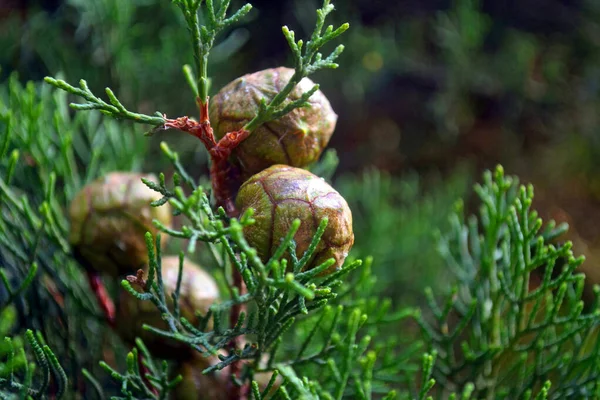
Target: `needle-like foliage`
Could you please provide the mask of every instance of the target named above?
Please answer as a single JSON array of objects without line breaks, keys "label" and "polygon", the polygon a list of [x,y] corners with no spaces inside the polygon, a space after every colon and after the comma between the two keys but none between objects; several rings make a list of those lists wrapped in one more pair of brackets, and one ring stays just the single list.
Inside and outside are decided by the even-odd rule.
[{"label": "needle-like foliage", "polygon": [[[117,292],[124,290],[140,302],[151,303],[167,324],[143,327],[153,335],[184,344],[194,356],[213,360],[200,372],[212,378],[218,392],[237,399],[420,399],[446,398],[531,399],[594,398],[600,397],[598,358],[600,351],[598,304],[582,304],[584,277],[575,271],[583,261],[572,254],[570,244],[555,242],[564,227],[544,226],[532,208],[533,190],[504,175],[502,168],[485,174],[483,183],[474,188],[482,204],[478,214],[465,220],[461,206],[451,215],[449,232],[439,236],[439,250],[446,269],[454,275],[453,288],[444,298],[436,291],[426,291],[427,309],[394,303],[380,295],[387,282],[377,282],[370,256],[362,262],[351,255],[340,270],[322,277],[334,260],[306,269],[329,222],[322,219],[306,253],[296,256],[294,236],[304,221],[295,220],[269,260],[262,260],[244,238],[244,227],[254,223],[252,210],[234,219],[211,201],[211,191],[165,142],[160,145],[168,166],[156,182],[143,182],[163,197],[151,204],[161,208],[168,202],[178,219],[173,228],[154,221],[161,234],[145,236],[150,265],[147,273],[108,284]],[[102,319],[68,243],[69,223],[67,216],[68,203],[85,184],[109,171],[140,170],[147,153],[143,137],[119,120],[129,120],[161,129],[168,119],[161,113],[149,115],[128,110],[108,87],[105,100],[93,93],[82,79],[78,88],[57,77],[44,80],[61,91],[52,92],[50,85],[20,84],[14,75],[0,89],[0,335],[8,337],[0,348],[0,398],[82,398],[164,399],[172,395],[184,377],[172,376],[180,361],[172,363],[157,359],[140,341],[127,353]],[[248,132],[305,104],[318,86],[291,103],[285,99],[302,79],[323,68],[336,68],[342,45],[323,57],[322,47],[342,34],[349,25],[325,26],[325,20],[335,7],[326,0],[317,12],[315,28],[308,41],[296,40],[294,32],[284,26],[283,33],[291,49],[295,72],[291,80],[271,101],[261,103],[256,115],[243,128]],[[230,0],[178,0],[173,3],[180,10],[191,37],[193,65],[184,67],[184,74],[200,107],[208,105],[210,86],[208,61],[218,37],[250,12],[249,4],[230,13]],[[193,323],[181,315],[183,261],[200,253],[221,282],[221,298]],[[171,293],[163,280],[161,240],[167,235],[182,248],[177,286]],[[390,193],[375,172],[359,193],[347,191],[371,213],[392,214],[387,201],[377,202],[378,193]],[[330,179],[337,161],[333,152],[312,169]],[[72,114],[66,103],[68,94],[84,100],[70,105],[73,110],[102,111]],[[26,355],[21,336],[32,349]]]},{"label": "needle-like foliage", "polygon": [[[105,362],[100,362],[100,366],[108,373],[113,381],[118,385],[120,392],[124,397],[110,397],[113,399],[129,399],[138,398],[158,400],[167,398],[168,393],[181,382],[182,378],[180,375],[170,379],[168,364],[166,361],[158,362],[152,356],[141,340],[137,338],[136,345],[126,356],[126,371],[123,375],[115,370]],[[93,386],[97,396],[101,398],[105,397],[104,390],[100,384],[89,371],[83,369],[83,373],[86,378]]]},{"label": "needle-like foliage", "polygon": [[[127,127],[118,127],[116,123],[90,114],[71,116],[65,94],[50,90],[46,85],[20,84],[15,74],[0,89],[0,132],[1,136],[0,181],[0,310],[3,314],[2,323],[13,322],[2,334],[7,335],[30,327],[41,333],[70,376],[69,384],[76,388],[80,381],[78,371],[85,366],[94,370],[98,360],[92,354],[102,346],[101,341],[89,339],[106,329],[101,322],[95,301],[85,283],[83,271],[73,259],[67,240],[69,227],[66,211],[70,198],[87,182],[108,171],[137,169],[141,163],[141,156],[145,150],[144,142]],[[15,351],[19,354],[18,343],[13,340]],[[11,364],[3,364],[0,360],[0,369],[4,369]],[[21,386],[10,384],[11,388],[20,390]],[[16,317],[9,318],[9,312],[16,313]]]},{"label": "needle-like foliage", "polygon": [[582,294],[585,277],[575,271],[584,260],[573,255],[570,242],[553,244],[551,240],[567,228],[550,224],[544,230],[542,221],[532,208],[533,186],[520,186],[515,177],[506,177],[500,166],[494,172],[486,172],[482,185],[477,185],[475,190],[481,202],[479,213],[464,220],[461,204],[451,218],[451,233],[440,240],[440,250],[448,267],[456,277],[456,284],[448,297],[439,301],[433,292],[427,291],[430,315],[418,319],[430,348],[437,351],[438,358],[433,375],[440,384],[441,392],[462,387],[469,382],[475,384],[474,395],[478,397],[503,398],[530,398],[531,392],[541,390],[549,379],[552,383],[546,390],[550,399],[597,397],[600,372],[598,366],[600,342],[598,335],[600,315],[594,302],[585,313]]},{"label": "needle-like foliage", "polygon": [[[325,18],[335,9],[329,0],[325,0],[321,9],[317,9],[317,19],[315,28],[310,38],[306,43],[302,40],[295,41],[295,32],[284,26],[282,30],[293,54],[295,73],[283,89],[268,103],[264,101],[260,103],[257,115],[245,125],[244,129],[250,132],[264,123],[281,117],[299,107],[306,106],[309,98],[320,88],[317,84],[297,100],[290,102],[284,101],[302,79],[323,68],[337,68],[335,61],[345,48],[341,44],[325,58],[319,51],[324,45],[339,36],[350,27],[346,22],[335,29],[330,25],[325,28]],[[185,77],[201,104],[206,104],[208,100],[208,57],[219,32],[243,18],[251,9],[251,5],[246,4],[227,18],[227,12],[230,4],[229,0],[221,2],[218,10],[212,0],[178,0],[174,3],[180,8],[185,18],[192,40],[192,47],[194,52],[195,72],[188,65],[184,69]],[[105,89],[108,102],[95,95],[88,87],[87,82],[81,79],[77,88],[63,80],[50,77],[45,77],[46,82],[60,89],[84,99],[86,103],[71,103],[71,107],[77,110],[98,110],[114,118],[131,120],[135,122],[160,127],[166,122],[164,115],[157,111],[154,116],[129,111],[118,99],[110,88]],[[205,18],[205,24],[200,24],[199,15],[201,9]]]},{"label": "needle-like foliage", "polygon": [[[242,236],[242,226],[253,223],[251,213],[241,216],[239,220],[227,218],[222,209],[215,211],[211,208],[208,197],[201,187],[195,186],[178,162],[178,156],[163,143],[162,149],[178,171],[173,180],[178,183],[191,183],[193,187],[167,187],[163,176],[159,182],[144,181],[151,188],[162,194],[164,198],[154,202],[157,206],[169,201],[177,214],[184,216],[187,222],[178,230],[170,229],[157,223],[158,227],[171,236],[188,240],[188,252],[194,252],[197,242],[208,243],[215,266],[224,271],[234,268],[240,271],[248,291],[241,296],[231,284],[230,298],[212,306],[209,314],[200,319],[198,326],[194,326],[184,318],[177,318],[177,309],[170,310],[166,299],[179,300],[180,292],[166,293],[161,278],[160,236],[154,241],[151,235],[147,235],[150,263],[150,269],[143,294],[136,291],[127,280],[122,281],[123,288],[141,301],[152,301],[161,312],[169,327],[168,332],[149,326],[145,327],[156,334],[184,342],[205,355],[220,354],[220,361],[205,369],[206,373],[221,370],[231,364],[242,360],[249,363],[244,376],[249,380],[255,373],[278,370],[282,367],[311,364],[320,365],[326,360],[335,371],[329,377],[331,384],[323,379],[319,381],[323,391],[332,386],[333,398],[342,398],[351,380],[361,388],[360,393],[371,393],[371,387],[360,387],[359,370],[355,369],[363,359],[373,368],[376,353],[366,353],[370,342],[369,336],[358,336],[359,329],[369,318],[359,307],[352,307],[349,314],[342,312],[343,306],[325,306],[337,297],[336,292],[344,294],[351,290],[349,286],[342,284],[346,275],[362,265],[360,261],[349,262],[340,270],[331,275],[321,276],[321,272],[329,268],[333,259],[305,272],[304,267],[311,258],[326,227],[327,220],[323,220],[308,250],[299,258],[292,256],[290,263],[283,257],[287,249],[293,250],[295,244],[292,239],[302,221],[296,220],[270,261],[263,262]],[[288,332],[303,315],[319,314],[319,324],[331,324],[320,351],[303,354],[314,347],[314,331],[303,339],[304,343],[291,360],[277,365],[275,361],[284,334]],[[232,307],[242,304],[248,308],[247,314],[241,314],[234,325],[227,325]],[[227,355],[222,354],[233,338],[243,335],[246,345]],[[369,272],[355,281],[355,289],[362,282],[369,282]],[[385,319],[390,305],[376,313],[376,318]],[[214,330],[205,330],[209,318],[214,318]],[[336,367],[334,360],[339,357],[345,363]],[[188,197],[184,194],[186,190],[192,192]]]},{"label": "needle-like foliage", "polygon": [[[41,399],[51,392],[54,398],[59,399],[64,397],[68,388],[68,377],[57,358],[48,345],[44,344],[41,334],[36,336],[32,330],[26,330],[25,337],[33,354],[32,361],[28,360],[21,340],[14,340],[5,336],[4,343],[6,350],[6,362],[2,365],[3,369],[0,373],[0,399]],[[38,369],[39,373],[35,374]]]}]

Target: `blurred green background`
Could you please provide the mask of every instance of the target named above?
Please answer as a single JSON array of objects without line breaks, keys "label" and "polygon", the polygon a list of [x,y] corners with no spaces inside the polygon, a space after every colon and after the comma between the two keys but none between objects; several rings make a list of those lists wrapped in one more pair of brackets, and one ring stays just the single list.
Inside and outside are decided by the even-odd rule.
[{"label": "blurred green background", "polygon": [[[332,24],[348,21],[352,28],[341,38],[346,47],[338,70],[318,72],[314,77],[340,116],[330,147],[336,149],[340,164],[333,182],[349,201],[354,212],[356,239],[355,256],[374,255],[374,269],[383,288],[398,302],[418,302],[426,285],[444,289],[445,275],[435,249],[436,233],[445,229],[446,216],[458,198],[463,197],[482,170],[501,162],[509,173],[535,184],[540,215],[570,223],[576,253],[588,255],[584,269],[597,283],[595,265],[600,253],[600,137],[597,132],[600,106],[600,2],[592,0],[493,0],[479,1],[459,0],[337,1]],[[177,9],[166,0],[5,0],[0,3],[0,83],[16,71],[22,81],[42,79],[45,75],[60,75],[72,83],[84,77],[95,92],[109,85],[129,108],[149,113],[159,110],[171,116],[196,115],[196,108],[180,67],[192,61],[186,29]],[[250,19],[224,35],[212,54],[212,92],[242,74],[290,63],[288,48],[280,29],[285,24],[304,37],[312,30],[317,0],[255,0]],[[206,156],[199,143],[179,133],[169,132],[151,140],[147,169],[155,171],[167,169],[158,156],[158,141],[166,139],[199,176],[207,172]]]}]

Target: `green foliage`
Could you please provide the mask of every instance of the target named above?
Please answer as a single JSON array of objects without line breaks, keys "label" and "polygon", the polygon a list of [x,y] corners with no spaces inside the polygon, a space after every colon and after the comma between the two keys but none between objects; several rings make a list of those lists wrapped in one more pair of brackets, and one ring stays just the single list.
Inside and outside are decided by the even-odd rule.
[{"label": "green foliage", "polygon": [[[179,299],[179,292],[165,293],[162,282],[159,236],[154,244],[151,235],[147,236],[150,261],[150,273],[145,283],[146,293],[138,293],[126,279],[121,284],[132,295],[143,301],[152,301],[162,313],[171,331],[162,331],[150,326],[145,327],[157,334],[187,343],[198,351],[207,355],[226,349],[234,338],[244,336],[248,344],[221,358],[220,362],[206,369],[207,373],[220,370],[239,360],[249,360],[256,367],[248,367],[249,378],[255,372],[268,371],[279,367],[273,365],[283,334],[295,327],[295,321],[300,317],[320,310],[340,293],[351,292],[351,287],[359,288],[361,282],[368,282],[370,273],[363,274],[350,286],[342,284],[347,274],[361,265],[360,261],[348,262],[342,269],[329,276],[321,276],[320,273],[330,267],[333,259],[307,271],[302,270],[311,258],[326,227],[327,220],[322,221],[310,247],[298,260],[293,255],[289,264],[284,257],[286,250],[290,250],[289,254],[295,254],[293,237],[301,222],[297,220],[270,260],[264,263],[257,257],[255,249],[249,247],[242,235],[242,227],[253,222],[251,213],[229,221],[221,210],[213,211],[206,194],[201,187],[186,187],[192,193],[186,197],[184,187],[167,188],[163,176],[160,183],[146,181],[147,186],[165,195],[156,205],[169,201],[177,214],[184,216],[187,221],[178,231],[156,224],[166,233],[174,237],[189,240],[188,252],[193,252],[198,241],[207,242],[213,258],[213,266],[231,276],[230,271],[235,267],[240,273],[249,292],[239,296],[231,281],[228,286],[233,289],[230,298],[211,307],[211,313],[200,320],[199,326],[193,326],[186,319],[177,317],[177,309],[169,310],[166,300],[170,294],[175,299]],[[354,369],[360,366],[359,360],[372,369],[376,353],[365,356],[370,339],[366,336],[357,341],[358,328],[368,320],[361,308],[355,308],[343,318],[341,306],[333,311],[330,306],[319,313],[317,327],[324,323],[331,325],[324,342],[319,344],[320,350],[306,356],[302,356],[315,338],[315,330],[308,334],[301,348],[291,361],[285,361],[286,366],[304,365],[308,363],[319,365],[326,359],[333,370],[326,380],[322,374],[318,376],[319,392],[330,388],[333,398],[341,398],[351,377],[363,395],[370,392],[370,387],[361,387],[362,382]],[[231,321],[231,309],[245,304],[249,312]],[[181,169],[173,178],[175,182],[189,181],[181,178],[189,175]],[[172,160],[177,160],[177,156],[163,143],[163,151]],[[214,330],[205,330],[210,317],[214,318]],[[377,318],[385,318],[386,310],[378,312]],[[265,355],[269,358],[265,366],[259,366]],[[336,367],[337,357],[345,362]]]},{"label": "green foliage", "polygon": [[342,398],[342,393],[349,398],[367,399],[373,396],[392,396],[393,390],[399,387],[408,387],[413,375],[418,369],[415,361],[421,354],[422,344],[419,340],[407,342],[405,338],[389,334],[399,325],[415,315],[416,310],[409,308],[393,311],[391,300],[382,297],[375,284],[377,279],[372,272],[372,259],[368,258],[358,272],[353,274],[342,282],[337,290],[337,296],[321,311],[305,318],[287,335],[282,343],[281,356],[285,360],[275,366],[292,366],[298,375],[313,380],[320,398]]},{"label": "green foliage", "polygon": [[[438,351],[438,361],[433,375],[443,391],[456,390],[469,382],[475,384],[475,397],[508,398],[531,398],[532,391],[547,390],[549,398],[589,398],[597,396],[600,371],[598,367],[599,346],[598,327],[600,316],[595,304],[586,312],[581,298],[585,276],[574,271],[584,260],[573,256],[570,243],[552,245],[547,241],[564,231],[565,227],[554,228],[552,224],[542,231],[542,221],[531,207],[533,196],[533,186],[519,186],[516,178],[504,176],[503,168],[498,167],[494,173],[486,172],[483,184],[474,187],[481,202],[479,214],[464,220],[461,206],[451,217],[451,231],[440,242],[440,251],[457,282],[450,294],[443,301],[437,301],[432,291],[427,292],[431,317],[418,319],[429,348]],[[547,380],[553,381],[550,388],[544,388]]]},{"label": "green foliage", "polygon": [[[254,338],[254,342],[221,357],[221,361],[204,372],[220,370],[240,360],[260,361],[268,352],[271,364],[282,334],[290,328],[298,316],[321,308],[335,296],[333,289],[343,284],[341,278],[362,263],[355,261],[327,278],[318,275],[333,263],[333,259],[309,271],[302,271],[316,249],[327,224],[324,220],[306,253],[298,260],[293,255],[290,263],[282,257],[288,249],[294,254],[295,243],[291,240],[301,224],[297,220],[269,262],[263,263],[245,241],[241,232],[244,225],[252,223],[251,212],[237,220],[228,220],[221,208],[216,212],[212,209],[207,194],[197,186],[178,161],[178,156],[164,145],[162,149],[175,166],[174,188],[167,188],[163,174],[158,182],[144,182],[151,188],[163,194],[164,198],[154,203],[157,207],[169,201],[178,215],[185,216],[190,223],[177,230],[158,225],[166,234],[183,239],[189,239],[188,252],[193,252],[198,241],[206,242],[214,258],[215,266],[229,276],[232,270],[238,270],[249,292],[240,296],[232,281],[228,285],[231,289],[231,299],[212,307],[211,313],[202,319],[199,326],[193,326],[184,319],[180,319],[177,305],[172,313],[168,308],[162,282],[160,246],[160,236],[154,249],[149,235],[150,274],[145,284],[146,293],[137,293],[126,280],[122,286],[140,300],[150,300],[157,306],[166,320],[171,331],[165,332],[152,327],[146,327],[155,333],[185,342],[200,352],[213,354],[222,349],[231,350],[232,340],[236,337]],[[334,60],[341,52],[341,46],[324,60],[318,51],[326,42],[338,36],[348,28],[346,24],[335,30],[331,26],[322,31],[325,18],[334,8],[326,0],[322,9],[318,11],[317,27],[302,54],[303,41],[295,42],[294,33],[284,28],[284,33],[296,58],[296,73],[290,82],[270,104],[263,104],[256,118],[249,125],[262,123],[281,116],[297,107],[303,106],[315,89],[297,102],[283,105],[285,97],[303,77],[321,68],[335,68]],[[207,89],[206,59],[219,29],[237,20],[250,9],[246,6],[229,19],[225,19],[228,1],[216,13],[211,0],[206,2],[207,24],[199,27],[198,12],[202,1],[177,3],[182,10],[192,34],[199,79],[195,81],[189,68],[185,69],[188,80],[204,99]],[[363,339],[359,346],[355,344],[359,327],[368,318],[356,308],[350,315],[347,325],[349,342],[335,341],[332,348],[341,354],[344,361],[344,368],[336,369],[334,363],[332,393],[337,398],[344,397],[348,383],[352,379],[363,396],[370,393],[370,380],[361,386],[360,380],[351,375],[358,359],[364,355],[368,341]],[[83,80],[78,90],[61,80],[46,78],[47,82],[70,93],[84,97],[88,102],[73,107],[80,110],[98,109],[111,116],[159,126],[164,120],[161,116],[152,117],[129,112],[116,98],[110,89],[106,90],[110,104],[93,95]],[[145,395],[151,394],[131,359],[135,353],[128,355],[127,372],[123,376],[110,368],[110,376],[122,384],[122,393],[130,397],[129,384]],[[203,332],[209,317],[214,319],[214,331]],[[235,312],[242,305],[249,306],[248,314]],[[186,196],[180,184],[183,180],[191,194]],[[290,371],[282,367],[282,374],[292,380]],[[222,322],[229,313],[230,324],[226,328]],[[179,298],[179,286],[172,296],[176,303]],[[337,329],[338,313],[330,329]],[[375,358],[371,352],[368,358],[371,368]],[[324,350],[334,352],[327,343]],[[319,385],[326,385],[325,380],[319,380]],[[364,374],[372,376],[367,367]],[[85,373],[88,378],[94,379],[91,374]],[[294,394],[296,387],[289,390]]]},{"label": "green foliage", "polygon": [[[293,235],[303,222],[296,220],[273,256],[264,263],[244,239],[241,228],[253,222],[251,211],[236,220],[211,204],[209,191],[179,154],[163,142],[162,153],[170,161],[168,172],[146,185],[164,196],[152,205],[170,204],[181,222],[174,228],[156,225],[188,250],[181,258],[202,254],[227,290],[195,326],[179,314],[181,271],[175,292],[165,293],[161,270],[161,237],[146,236],[151,267],[139,293],[124,279],[117,288],[154,305],[162,314],[168,328],[144,327],[155,334],[182,342],[202,355],[219,357],[203,372],[213,376],[241,364],[240,374],[227,384],[247,387],[254,399],[355,399],[504,398],[545,399],[598,397],[599,317],[596,303],[585,312],[581,297],[584,279],[576,270],[583,260],[572,255],[570,244],[551,244],[564,227],[542,229],[542,222],[531,208],[533,190],[504,175],[501,168],[485,175],[483,183],[474,188],[482,204],[479,214],[465,220],[460,203],[447,224],[441,222],[451,201],[465,192],[466,175],[463,170],[445,181],[436,178],[427,188],[416,175],[399,180],[376,171],[338,181],[354,211],[358,245],[343,268],[330,276],[319,276],[332,262],[304,271],[326,227],[325,219],[304,256],[295,258]],[[99,316],[80,269],[69,253],[66,211],[70,198],[86,183],[108,171],[140,169],[148,154],[144,139],[134,128],[93,113],[71,113],[67,105],[68,93],[87,100],[72,107],[78,110],[100,110],[107,116],[160,126],[166,117],[128,111],[108,88],[108,102],[98,98],[82,80],[79,89],[60,79],[49,78],[45,81],[65,91],[50,92],[49,86],[30,83],[24,88],[13,75],[0,89],[0,336],[15,336],[0,345],[0,398],[95,396],[120,395],[127,399],[166,398],[181,379],[171,377],[169,364],[150,355],[140,340],[124,359],[97,361],[108,353],[119,353],[122,346],[114,339],[107,347],[100,336],[111,335]],[[133,45],[137,36],[123,34],[133,28],[136,12],[154,6],[154,1],[132,1],[120,8],[116,0],[104,0],[96,6],[86,1],[72,0],[67,2],[80,11],[79,29],[89,28],[97,46],[106,46],[107,63],[119,70],[117,86],[128,103],[139,106],[135,81],[159,72],[134,69]],[[469,86],[482,87],[488,81],[465,67],[480,63],[479,53],[488,26],[473,1],[460,1],[454,9],[439,16],[437,32],[442,55],[451,67],[444,107],[453,106]],[[225,33],[251,9],[247,5],[227,17],[229,1],[176,0],[184,18],[166,13],[169,26],[161,40],[179,38],[171,29],[190,28],[196,70],[184,66],[184,74],[194,93],[204,102],[209,91],[208,54],[215,54],[217,32]],[[284,28],[296,71],[293,80],[245,127],[249,129],[303,105],[312,92],[288,105],[283,100],[301,78],[321,68],[334,68],[341,46],[324,58],[319,49],[344,31],[348,25],[324,28],[324,20],[334,7],[326,0],[317,14],[316,28],[307,43],[295,40],[293,31]],[[413,293],[430,281],[436,289],[425,292],[428,308],[410,307],[415,297],[396,291],[412,285]],[[338,160],[332,151],[312,170],[330,180]],[[520,68],[529,61],[531,49],[526,39],[515,50]],[[147,60],[158,65],[156,44],[143,39]],[[163,49],[169,65],[176,64],[177,44],[171,43]],[[440,232],[438,254],[433,253],[430,238],[434,225]],[[18,335],[23,333],[33,352],[28,358]],[[274,374],[266,388],[259,385],[259,374]],[[455,287],[442,298],[440,289],[450,283]],[[90,385],[81,393],[80,371]],[[236,271],[248,290],[240,293]],[[450,130],[461,124],[441,119]],[[439,115],[453,115],[453,108],[445,108]],[[381,295],[388,292],[398,304]]]},{"label": "green foliage", "polygon": [[[141,398],[148,399],[165,399],[172,389],[178,385],[181,381],[181,376],[178,376],[173,379],[169,379],[169,370],[167,361],[157,362],[152,356],[141,340],[137,338],[136,343],[137,347],[132,349],[126,356],[126,366],[127,370],[125,374],[121,374],[113,369],[106,362],[100,362],[100,366],[110,375],[111,379],[117,383],[120,389],[121,394],[125,396],[121,399]],[[98,381],[87,370],[83,370],[85,377],[93,385],[97,395],[101,398],[104,398],[104,391]],[[119,397],[112,397],[112,399],[120,399]]]},{"label": "green foliage", "polygon": [[174,3],[181,9],[192,37],[192,45],[197,76],[197,80],[193,79],[191,70],[186,71],[193,90],[197,97],[199,97],[202,103],[207,103],[209,81],[208,78],[208,59],[211,49],[213,48],[216,37],[223,30],[234,24],[247,15],[252,8],[250,4],[246,4],[227,18],[227,12],[230,5],[230,0],[221,1],[217,10],[212,0],[206,0],[203,14],[205,17],[205,24],[200,25],[199,18],[199,13],[203,4],[204,0],[176,0]]},{"label": "green foliage", "polygon": [[[102,345],[99,340],[88,340],[107,328],[99,321],[96,300],[90,295],[81,267],[72,259],[68,243],[68,225],[66,210],[70,198],[87,182],[106,172],[116,170],[134,170],[139,168],[145,148],[143,140],[130,129],[92,114],[71,116],[65,94],[51,91],[47,86],[30,83],[23,87],[14,74],[6,84],[0,87],[0,130],[3,155],[0,160],[0,274],[0,312],[17,311],[18,319],[2,319],[3,323],[13,322],[12,329],[20,331],[25,327],[33,327],[41,331],[59,359],[69,361],[64,367],[70,376],[75,376],[82,366],[97,364],[95,353]],[[71,379],[69,384],[77,387],[77,379]]]},{"label": "green foliage", "polygon": [[[303,39],[296,42],[294,32],[283,26],[283,32],[293,54],[295,73],[283,89],[267,104],[266,101],[261,102],[257,115],[245,125],[244,129],[250,132],[262,124],[281,117],[299,107],[305,106],[309,98],[320,88],[317,84],[297,100],[286,103],[286,98],[303,78],[323,68],[337,68],[338,64],[334,62],[344,49],[343,45],[339,45],[326,59],[319,51],[328,42],[336,38],[348,29],[349,24],[343,24],[335,30],[330,24],[323,33],[325,19],[334,9],[329,0],[325,0],[321,9],[317,10],[316,27],[305,47]],[[198,14],[203,5],[203,0],[182,0],[176,2],[185,17],[192,39],[197,78],[188,66],[183,69],[188,82],[203,105],[208,102],[208,58],[216,37],[221,30],[238,21],[250,11],[251,7],[248,3],[228,18],[226,16],[230,1],[223,2],[217,12],[212,0],[206,0],[204,13],[206,20],[205,25],[200,25]],[[60,79],[45,77],[46,82],[60,89],[85,99],[86,103],[74,103],[70,106],[77,110],[99,110],[105,114],[118,119],[126,119],[160,128],[165,122],[165,116],[158,111],[152,116],[129,111],[117,98],[110,88],[105,89],[109,102],[103,100],[92,93],[84,79],[80,80],[79,89]]]},{"label": "green foliage", "polygon": [[[0,378],[5,378],[9,375],[11,370],[22,368],[26,360],[24,357],[13,357],[11,363],[5,362],[15,343],[17,347],[21,345],[20,338],[16,338],[9,343],[9,341],[4,341],[0,346],[0,358],[3,362],[0,362]],[[10,306],[0,311],[0,336],[4,338],[10,334],[16,321],[17,313],[14,307]]]},{"label": "green foliage", "polygon": [[[25,336],[34,356],[35,363],[28,361],[21,341],[5,337],[4,342],[7,357],[5,363],[1,364],[2,368],[0,375],[0,398],[5,399],[39,399],[51,393],[54,398],[61,399],[66,393],[68,381],[67,375],[52,350],[45,344],[40,334],[34,334],[32,330],[27,330]],[[35,377],[36,366],[40,371],[41,377]]]},{"label": "green foliage", "polygon": [[[139,170],[146,150],[146,142],[131,127],[91,114],[87,115],[71,114],[67,106],[67,97],[65,93],[50,90],[47,85],[36,85],[29,83],[23,88],[14,74],[5,86],[1,87],[0,117],[2,132],[3,167],[6,163],[5,155],[9,154],[17,158],[21,150],[25,150],[28,165],[24,168],[15,168],[17,184],[31,178],[38,185],[46,184],[53,172],[65,187],[64,193],[56,193],[61,205],[66,204],[76,191],[93,177],[115,170]],[[31,193],[39,198],[41,193]]]},{"label": "green foliage", "polygon": [[344,33],[349,27],[348,22],[335,29],[330,24],[323,33],[324,23],[327,15],[333,11],[334,7],[329,0],[324,0],[322,8],[317,10],[317,19],[314,31],[304,47],[304,40],[295,41],[295,33],[286,26],[282,28],[283,32],[292,52],[294,62],[295,72],[286,85],[267,105],[263,100],[259,106],[259,113],[245,125],[244,129],[251,131],[265,122],[282,117],[296,108],[306,105],[310,96],[320,89],[316,84],[312,89],[302,94],[300,98],[288,104],[284,104],[286,98],[303,78],[321,69],[328,68],[336,69],[339,65],[335,61],[344,49],[344,45],[338,45],[334,51],[324,59],[319,51],[322,46]]}]

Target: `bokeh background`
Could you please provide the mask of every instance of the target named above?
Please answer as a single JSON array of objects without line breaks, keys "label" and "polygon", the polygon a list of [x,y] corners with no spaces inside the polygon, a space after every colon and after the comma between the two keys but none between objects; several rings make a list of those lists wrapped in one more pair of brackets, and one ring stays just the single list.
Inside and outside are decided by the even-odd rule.
[{"label": "bokeh background", "polygon": [[[501,163],[509,173],[535,185],[537,206],[541,216],[571,223],[571,231],[564,239],[574,240],[575,252],[589,257],[583,268],[592,282],[600,282],[596,266],[600,250],[600,3],[593,0],[396,0],[338,0],[332,23],[350,22],[351,28],[340,40],[346,45],[338,70],[318,72],[314,77],[340,117],[331,145],[340,161],[333,181],[353,207],[356,236],[355,257],[374,255],[374,268],[383,289],[399,303],[419,303],[425,286],[444,289],[446,275],[436,252],[436,235],[444,232],[447,216],[458,198],[464,197],[469,205],[470,188],[484,170]],[[22,82],[59,74],[72,83],[83,77],[95,92],[109,85],[129,108],[149,113],[159,110],[171,116],[196,115],[195,106],[180,66],[192,62],[186,28],[176,8],[167,0],[0,0],[0,82],[17,72]],[[245,22],[224,35],[214,51],[210,67],[213,93],[226,83],[245,73],[290,63],[289,51],[280,30],[286,24],[302,37],[311,33],[317,0],[253,0],[254,10]],[[198,142],[181,134],[170,132],[150,141],[147,170],[157,171],[168,167],[156,158],[158,140],[167,140],[198,175],[207,173],[206,158]]]}]

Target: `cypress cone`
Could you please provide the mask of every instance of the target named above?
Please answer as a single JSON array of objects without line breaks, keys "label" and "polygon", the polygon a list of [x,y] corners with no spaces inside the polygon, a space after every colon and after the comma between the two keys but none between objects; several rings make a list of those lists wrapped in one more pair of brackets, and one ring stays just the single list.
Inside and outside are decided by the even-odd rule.
[{"label": "cypress cone", "polygon": [[[161,195],[147,187],[140,179],[145,178],[156,181],[156,177],[151,174],[143,174],[120,172],[113,172],[86,185],[73,199],[70,205],[69,214],[71,223],[69,240],[77,257],[87,266],[97,271],[114,277],[134,273],[137,269],[145,267],[148,262],[147,249],[144,236],[147,231],[155,235],[157,230],[152,223],[152,219],[157,219],[167,226],[171,224],[172,216],[169,204],[165,204],[159,207],[151,207],[150,202],[160,199]],[[163,243],[169,238],[165,234]]]},{"label": "cypress cone", "polygon": [[[168,331],[168,327],[160,312],[152,302],[139,300],[123,289],[117,310],[116,329],[120,336],[127,342],[133,343],[136,337],[140,337],[153,355],[165,359],[185,360],[190,358],[196,351],[187,344],[163,337],[143,329],[144,324]],[[181,316],[186,318],[190,323],[197,325],[198,321],[196,311],[206,315],[211,305],[219,298],[218,288],[212,276],[192,262],[184,260],[179,301]],[[179,256],[167,256],[162,258],[162,277],[168,307],[172,310],[173,303],[170,295],[175,291],[179,270]],[[138,285],[132,282],[132,286],[140,293],[144,290]]]},{"label": "cypress cone", "polygon": [[[297,108],[281,118],[263,124],[253,131],[232,153],[246,178],[276,164],[284,164],[297,167],[304,167],[316,161],[329,142],[337,121],[337,117],[325,95],[319,90],[308,99],[308,106]],[[294,69],[281,67],[265,70],[243,76],[229,83],[211,99],[210,110],[210,118],[216,139],[222,138],[226,133],[239,130],[257,114],[262,100],[269,102],[281,91],[294,74]],[[313,88],[314,82],[304,77],[296,86],[285,101],[298,100],[302,94]]]},{"label": "cypress cone", "polygon": [[331,272],[339,268],[343,263],[354,242],[351,211],[345,199],[324,180],[305,170],[284,165],[275,165],[251,177],[242,185],[236,199],[236,205],[242,213],[253,207],[256,223],[245,227],[244,234],[250,245],[256,248],[261,259],[266,262],[277,249],[295,219],[300,219],[302,222],[294,237],[297,246],[295,255],[300,258],[308,248],[316,232],[320,222],[324,217],[328,217],[328,224],[314,255],[307,265],[308,270],[332,257],[336,263],[325,272]]}]

